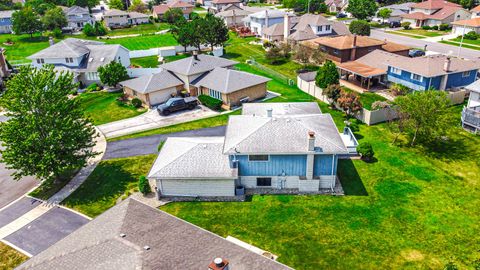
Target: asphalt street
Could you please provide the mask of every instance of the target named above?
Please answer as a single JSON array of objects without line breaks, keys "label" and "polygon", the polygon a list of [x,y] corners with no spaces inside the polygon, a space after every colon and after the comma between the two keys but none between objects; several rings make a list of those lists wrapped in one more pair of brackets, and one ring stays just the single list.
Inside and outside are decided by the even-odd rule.
[{"label": "asphalt street", "polygon": [[107,143],[107,148],[103,158],[104,159],[120,158],[134,156],[152,154],[158,153],[157,149],[160,142],[165,140],[169,137],[189,137],[212,136],[225,136],[226,126],[219,126],[217,127],[207,128],[174,133],[166,134],[162,134],[116,141],[110,142]]}]

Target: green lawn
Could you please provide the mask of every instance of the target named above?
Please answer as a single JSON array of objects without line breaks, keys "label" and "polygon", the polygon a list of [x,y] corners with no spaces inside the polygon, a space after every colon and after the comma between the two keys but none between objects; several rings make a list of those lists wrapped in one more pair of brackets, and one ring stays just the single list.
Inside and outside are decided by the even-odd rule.
[{"label": "green lawn", "polygon": [[388,33],[400,35],[404,36],[408,36],[413,38],[422,39],[428,37],[436,37],[445,35],[450,33],[449,32],[443,31],[430,30],[416,29],[408,29],[410,30],[400,29],[402,30],[389,31],[385,31]]},{"label": "green lawn", "polygon": [[[452,257],[462,269],[470,269],[474,260],[480,257],[478,244],[480,240],[480,217],[477,212],[480,207],[480,137],[469,134],[458,127],[451,134],[451,141],[442,142],[442,147],[433,152],[427,149],[406,147],[404,141],[392,146],[392,135],[385,124],[371,126],[361,125],[357,137],[361,141],[369,141],[375,150],[377,161],[370,164],[360,160],[340,160],[339,165],[339,175],[347,196],[253,196],[252,201],[240,203],[217,203],[195,202],[173,203],[166,205],[161,209],[222,236],[230,235],[279,255],[279,261],[298,269],[441,269]],[[462,106],[453,108],[458,116]],[[323,112],[329,112],[327,106],[322,106]],[[219,219],[223,222],[211,222]]]},{"label": "green lawn", "polygon": [[116,100],[124,94],[120,93],[110,93],[101,91],[103,92],[82,93],[76,98],[79,99],[80,105],[85,112],[86,116],[90,117],[95,125],[99,125],[119,120],[136,116],[141,114],[145,112],[145,109],[137,109],[130,105],[125,104]]},{"label": "green lawn", "polygon": [[72,170],[74,171],[69,171],[65,173],[56,180],[57,181],[51,180],[47,180],[42,182],[39,187],[36,188],[36,189],[29,193],[30,196],[43,200],[47,200],[52,196],[62,189],[65,185],[69,183],[71,179],[75,176],[78,171],[79,170]]},{"label": "green lawn", "polygon": [[108,32],[107,36],[116,36],[134,34],[149,34],[164,30],[170,29],[170,25],[167,23],[151,23],[149,24],[144,24],[133,26],[129,28],[122,28],[113,30]]},{"label": "green lawn", "polygon": [[[5,54],[8,61],[12,64],[29,62],[31,61],[25,58],[49,46],[48,38],[37,34],[32,38],[28,35],[1,34],[0,37],[0,46],[6,50]],[[10,38],[14,43],[13,45],[9,45],[3,44]]]},{"label": "green lawn", "polygon": [[[471,45],[463,43],[462,48],[467,48],[475,50],[480,50],[480,47],[478,46]],[[461,45],[459,44],[454,42],[448,41],[440,41],[440,43],[448,44],[451,45],[459,47]]]},{"label": "green lawn", "polygon": [[62,203],[66,206],[82,213],[93,218],[97,216],[116,204],[119,199],[129,196],[133,192],[138,190],[137,186],[139,176],[147,174],[157,155],[147,155],[145,156],[140,156],[108,160],[101,161],[92,173],[83,184]]},{"label": "green lawn", "polygon": [[130,60],[132,65],[140,66],[144,68],[151,68],[158,67],[158,56],[154,55],[155,56],[151,56],[136,58],[131,58]]},{"label": "green lawn", "polygon": [[174,38],[169,32],[165,34],[155,35],[147,35],[135,37],[131,37],[110,39],[104,39],[99,40],[108,44],[119,44],[130,50],[143,50],[153,48],[179,45]]},{"label": "green lawn", "polygon": [[0,270],[6,270],[13,269],[28,259],[28,257],[19,252],[3,243],[0,242]]}]

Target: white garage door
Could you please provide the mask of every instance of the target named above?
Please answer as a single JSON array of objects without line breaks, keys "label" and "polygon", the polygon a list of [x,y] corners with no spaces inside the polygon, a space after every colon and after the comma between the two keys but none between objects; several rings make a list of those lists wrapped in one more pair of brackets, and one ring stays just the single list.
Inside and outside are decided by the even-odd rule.
[{"label": "white garage door", "polygon": [[235,187],[233,179],[210,179],[200,179],[198,180],[157,180],[157,187],[161,189],[162,195],[171,196],[235,196]]},{"label": "white garage door", "polygon": [[174,88],[170,88],[172,89],[167,89],[150,93],[149,96],[150,101],[150,105],[157,105],[161,103],[166,102],[170,97],[171,99],[171,95],[176,93],[176,89]]}]

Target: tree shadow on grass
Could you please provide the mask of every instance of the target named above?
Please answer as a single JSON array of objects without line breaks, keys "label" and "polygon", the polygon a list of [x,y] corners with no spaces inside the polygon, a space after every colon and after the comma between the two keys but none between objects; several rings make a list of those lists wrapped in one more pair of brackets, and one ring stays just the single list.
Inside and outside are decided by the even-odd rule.
[{"label": "tree shadow on grass", "polygon": [[468,158],[468,150],[464,140],[456,138],[450,138],[446,139],[440,139],[431,143],[424,145],[424,149],[425,154],[431,157],[439,159],[458,160],[463,160]]},{"label": "tree shadow on grass", "polygon": [[243,55],[237,53],[231,52],[227,52],[229,53],[226,53],[222,56],[225,58],[230,59],[234,59],[239,58]]},{"label": "tree shadow on grass", "polygon": [[338,176],[342,185],[345,195],[362,196],[368,196],[368,192],[363,184],[362,180],[355,167],[351,159],[340,159],[338,165]]}]

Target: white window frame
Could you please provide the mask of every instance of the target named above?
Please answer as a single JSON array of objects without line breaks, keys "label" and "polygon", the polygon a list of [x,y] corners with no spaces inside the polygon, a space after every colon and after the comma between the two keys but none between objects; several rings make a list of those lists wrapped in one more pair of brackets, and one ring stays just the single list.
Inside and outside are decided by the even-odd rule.
[{"label": "white window frame", "polygon": [[[411,73],[411,79],[415,81],[422,82],[423,80],[423,76],[413,73]],[[419,77],[419,79],[415,78],[418,77]]]},{"label": "white window frame", "polygon": [[326,25],[325,27],[325,31],[330,31],[331,30],[331,26],[330,25]]},{"label": "white window frame", "polygon": [[213,89],[210,89],[209,87],[208,92],[210,97],[220,100],[224,100],[222,98],[222,93]]},{"label": "white window frame", "polygon": [[462,76],[463,78],[470,77],[471,73],[471,71],[464,71],[463,73],[462,71]]},{"label": "white window frame", "polygon": [[397,75],[401,75],[401,70],[397,68],[393,67],[391,67],[391,71],[392,73]]},{"label": "white window frame", "polygon": [[[270,155],[248,155],[248,161],[251,162],[269,162],[270,160]],[[267,156],[267,160],[253,160],[250,158],[255,156]]]},{"label": "white window frame", "polygon": [[323,26],[321,25],[322,26],[317,26],[317,32],[322,32],[323,30]]}]

